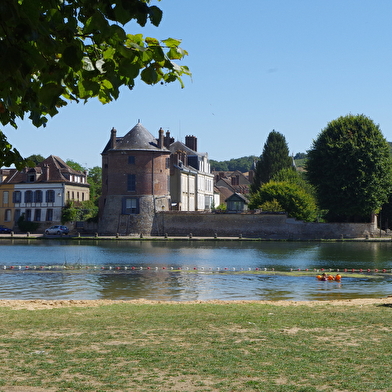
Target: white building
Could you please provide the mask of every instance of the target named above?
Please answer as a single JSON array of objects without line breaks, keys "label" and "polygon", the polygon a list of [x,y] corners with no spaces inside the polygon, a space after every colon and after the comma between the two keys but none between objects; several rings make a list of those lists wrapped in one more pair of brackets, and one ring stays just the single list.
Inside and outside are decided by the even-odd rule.
[{"label": "white building", "polygon": [[[197,139],[193,136],[186,136],[186,140],[185,144],[181,142],[177,141],[170,143],[169,148],[171,152],[170,192],[173,209],[184,211],[210,211],[213,205],[213,175],[211,172],[208,154],[197,152]],[[167,134],[165,141],[169,140],[170,136]]]},{"label": "white building", "polygon": [[62,209],[69,201],[80,202],[89,200],[89,185],[87,182],[87,173],[75,170],[70,167],[62,160],[58,157],[51,155],[41,163],[33,168],[25,168],[19,172],[15,169],[10,169],[8,175],[0,184],[0,190],[2,194],[2,199],[7,199],[7,204],[3,203],[0,207],[0,216],[5,216],[4,221],[8,222],[7,226],[14,227],[20,216],[24,213],[25,221],[44,222],[48,225],[61,222],[61,217]]}]

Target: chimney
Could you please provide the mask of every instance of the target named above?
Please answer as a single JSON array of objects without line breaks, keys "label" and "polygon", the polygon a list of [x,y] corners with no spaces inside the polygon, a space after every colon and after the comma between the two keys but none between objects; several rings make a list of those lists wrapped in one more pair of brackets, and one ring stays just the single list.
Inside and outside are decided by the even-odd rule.
[{"label": "chimney", "polygon": [[250,170],[248,175],[248,179],[250,183],[253,183],[254,177],[254,171],[252,170]]},{"label": "chimney", "polygon": [[50,175],[49,170],[49,166],[48,164],[44,164],[43,167],[43,180],[45,181],[49,181],[49,176],[50,178],[49,173]]},{"label": "chimney", "polygon": [[112,128],[111,133],[111,148],[114,149],[116,148],[116,131],[117,133],[116,129]]},{"label": "chimney", "polygon": [[159,130],[158,147],[160,149],[162,149],[164,146],[164,131],[161,127]]},{"label": "chimney", "polygon": [[170,137],[170,131],[167,131],[166,134],[164,142],[164,146],[169,149],[170,147],[170,143],[171,145],[174,141],[174,138]]},{"label": "chimney", "polygon": [[185,145],[189,148],[196,152],[197,152],[197,138],[194,136],[189,136],[189,135],[185,137]]}]

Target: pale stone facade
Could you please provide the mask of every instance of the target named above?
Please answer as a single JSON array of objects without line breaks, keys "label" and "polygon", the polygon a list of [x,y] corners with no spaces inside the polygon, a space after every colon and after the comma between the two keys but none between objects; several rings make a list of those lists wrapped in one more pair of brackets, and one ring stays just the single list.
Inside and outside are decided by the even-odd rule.
[{"label": "pale stone facade", "polygon": [[87,173],[75,170],[70,167],[62,160],[58,157],[51,155],[40,164],[33,168],[26,168],[21,171],[14,169],[2,169],[4,173],[8,170],[8,175],[2,177],[0,184],[0,223],[12,229],[16,228],[16,223],[21,215],[24,214],[26,220],[40,223],[42,230],[48,226],[61,223],[61,215],[63,207],[70,201],[80,202],[89,200],[89,185],[87,182]]}]

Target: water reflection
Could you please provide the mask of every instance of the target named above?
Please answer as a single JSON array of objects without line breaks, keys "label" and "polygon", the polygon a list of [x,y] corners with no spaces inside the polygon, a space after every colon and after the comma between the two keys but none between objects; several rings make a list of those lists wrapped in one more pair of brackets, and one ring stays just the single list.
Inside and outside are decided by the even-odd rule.
[{"label": "water reflection", "polygon": [[[366,297],[382,297],[390,294],[392,287],[390,273],[381,279],[351,278],[348,273],[341,282],[320,282],[312,276],[284,276],[276,275],[220,273],[226,268],[240,270],[273,268],[277,271],[288,271],[292,269],[350,268],[392,269],[391,243],[324,243],[207,241],[203,242],[182,241],[168,242],[137,241],[133,242],[117,241],[29,241],[13,243],[9,240],[0,240],[0,266],[62,266],[97,266],[97,270],[87,269],[75,271],[37,272],[22,269],[13,272],[0,270],[0,298],[15,299],[100,299],[135,299],[140,298],[175,301],[220,299],[224,300],[245,299],[272,300],[321,300]],[[132,266],[137,270],[119,271],[101,271],[99,266]],[[183,272],[172,272],[169,267],[182,268]],[[193,268],[198,268],[198,273],[193,273]]]}]

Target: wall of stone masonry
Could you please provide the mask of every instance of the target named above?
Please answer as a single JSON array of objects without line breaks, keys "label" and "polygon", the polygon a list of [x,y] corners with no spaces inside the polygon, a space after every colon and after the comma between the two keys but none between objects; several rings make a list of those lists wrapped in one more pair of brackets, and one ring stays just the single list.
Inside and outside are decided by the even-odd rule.
[{"label": "wall of stone masonry", "polygon": [[237,237],[241,236],[246,237],[272,239],[327,239],[350,238],[363,238],[377,234],[377,228],[375,223],[326,223],[304,222],[289,218],[284,214],[222,214],[187,212],[162,212],[155,215],[155,221],[154,228],[156,232],[151,234],[162,235],[163,232],[169,236],[188,236],[191,232],[193,236],[217,237]]}]

